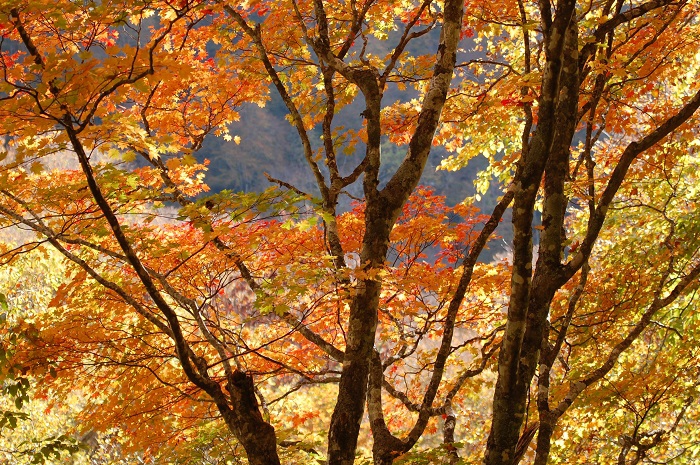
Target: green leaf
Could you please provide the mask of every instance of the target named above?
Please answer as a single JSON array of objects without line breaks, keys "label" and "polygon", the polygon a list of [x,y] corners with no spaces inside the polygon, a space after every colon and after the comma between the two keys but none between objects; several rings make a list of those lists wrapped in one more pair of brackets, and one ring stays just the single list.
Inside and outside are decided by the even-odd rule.
[{"label": "green leaf", "polygon": [[192,166],[197,162],[196,158],[192,155],[191,154],[187,154],[182,157],[182,164],[186,166]]},{"label": "green leaf", "polygon": [[138,91],[144,93],[149,93],[151,89],[147,82],[143,79],[141,79],[133,83],[133,87]]},{"label": "green leaf", "polygon": [[122,158],[125,162],[129,163],[134,161],[135,160],[137,155],[135,152],[131,151],[127,151],[122,154]]},{"label": "green leaf", "polygon": [[55,24],[58,29],[65,29],[67,26],[67,22],[65,16],[61,15],[52,15],[55,19]]}]

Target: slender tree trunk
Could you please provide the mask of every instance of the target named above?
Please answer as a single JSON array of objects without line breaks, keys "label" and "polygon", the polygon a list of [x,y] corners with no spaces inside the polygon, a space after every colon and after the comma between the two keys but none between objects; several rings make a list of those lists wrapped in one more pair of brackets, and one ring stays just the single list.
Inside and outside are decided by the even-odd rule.
[{"label": "slender tree trunk", "polygon": [[550,413],[543,412],[540,417],[540,423],[536,446],[536,457],[533,465],[547,465],[551,444],[551,440],[558,418]]},{"label": "slender tree trunk", "polygon": [[[360,280],[350,307],[346,345],[337,400],[331,419],[328,450],[329,465],[351,465],[354,461],[360,425],[364,411],[371,355],[374,348],[375,335],[378,319],[378,310],[381,282],[379,277],[369,277]],[[380,158],[379,154],[381,139],[380,116],[381,93],[373,73],[369,72],[361,76],[359,84],[365,97],[368,140],[367,149],[368,168],[365,173],[363,185],[366,198],[365,221],[366,228],[361,253],[361,265],[364,271],[378,270],[383,266],[388,249],[389,235],[401,207],[387,206],[377,189]]]},{"label": "slender tree trunk", "polygon": [[370,364],[369,386],[367,396],[368,413],[370,420],[370,425],[373,436],[373,463],[376,465],[388,465],[392,464],[394,459],[406,450],[409,445],[395,436],[391,434],[385,422],[383,413],[382,390],[382,386],[384,378],[382,362],[379,353],[375,350]]},{"label": "slender tree trunk", "polygon": [[[456,61],[456,52],[463,17],[463,2],[459,0],[446,0],[444,4],[445,17],[435,61],[434,72],[423,100],[416,128],[409,144],[407,156],[383,189],[378,190],[379,178],[381,132],[380,115],[383,81],[377,79],[376,70],[365,69],[359,70],[342,65],[326,46],[320,50],[329,66],[336,66],[338,71],[361,88],[366,105],[364,114],[367,126],[367,167],[364,173],[363,186],[366,200],[365,225],[361,262],[364,271],[377,270],[384,265],[389,243],[389,235],[405,202],[418,183],[427,161],[436,129],[450,86]],[[368,385],[368,379],[376,332],[381,281],[378,277],[361,280],[351,306],[347,334],[346,348],[337,401],[329,430],[328,465],[349,465],[353,464]],[[387,454],[380,454],[375,459],[390,465],[396,456],[393,446]],[[323,20],[324,14],[321,0],[316,0],[317,16]],[[396,441],[401,441],[387,433]]]},{"label": "slender tree trunk", "polygon": [[445,415],[443,425],[443,443],[447,450],[447,462],[451,465],[455,464],[459,462],[459,455],[455,446],[455,436],[454,436],[456,425],[456,416],[452,408],[451,401],[447,401],[445,408]]}]

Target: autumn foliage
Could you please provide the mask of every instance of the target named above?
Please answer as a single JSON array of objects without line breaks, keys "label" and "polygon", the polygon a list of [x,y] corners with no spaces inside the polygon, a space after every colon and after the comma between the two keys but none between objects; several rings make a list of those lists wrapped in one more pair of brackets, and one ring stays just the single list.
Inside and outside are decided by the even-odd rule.
[{"label": "autumn foliage", "polygon": [[[0,362],[6,385],[31,378],[39,400],[83,396],[74,436],[110,431],[120,454],[153,463],[309,463],[316,459],[346,465],[363,456],[376,463],[535,463],[694,463],[698,458],[697,288],[700,271],[698,207],[699,7],[697,1],[382,1],[64,1],[0,2],[0,131],[4,138],[0,176],[0,224],[16,234],[1,245],[0,256],[9,273],[28,271],[27,256],[51,263],[52,278],[29,293],[7,287]],[[236,122],[244,105],[265,106],[273,94],[285,107],[315,191],[267,175],[272,187],[262,192],[209,191],[204,141],[215,136],[237,145]],[[440,167],[457,171],[479,156],[489,161],[475,180],[476,196],[454,206],[419,181],[435,146],[449,153]],[[496,246],[500,224],[513,230],[508,250],[487,263],[483,251]],[[388,144],[406,151],[402,162],[388,171],[380,150]],[[480,213],[474,203],[495,190],[498,198]],[[25,303],[32,294],[42,296],[31,309]]]}]

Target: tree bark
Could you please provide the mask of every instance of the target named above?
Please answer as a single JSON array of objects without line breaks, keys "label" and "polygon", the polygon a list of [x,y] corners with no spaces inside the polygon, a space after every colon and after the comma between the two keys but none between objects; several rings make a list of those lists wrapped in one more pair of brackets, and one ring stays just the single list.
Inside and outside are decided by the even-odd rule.
[{"label": "tree bark", "polygon": [[229,377],[227,386],[230,396],[228,400],[219,383],[209,376],[206,361],[196,355],[182,331],[179,318],[176,311],[169,305],[157,287],[148,271],[138,257],[123,230],[116,214],[102,192],[95,177],[84,148],[73,125],[70,115],[66,114],[63,125],[73,148],[78,158],[92,196],[107,220],[119,245],[147,292],[167,321],[169,330],[167,333],[175,343],[176,355],[187,378],[195,385],[204,391],[213,399],[229,428],[244,447],[252,465],[280,465],[276,447],[276,437],[274,428],[263,419],[256,400],[252,378],[241,371],[235,371]]},{"label": "tree bark", "polygon": [[[536,358],[540,345],[538,340],[533,351],[529,345],[532,341],[525,341],[527,329],[533,318],[540,319],[532,313],[537,309],[547,309],[556,289],[551,273],[541,273],[536,282],[538,292],[532,292],[532,264],[533,252],[532,231],[535,203],[544,171],[554,147],[557,119],[556,115],[561,87],[562,68],[573,64],[564,62],[566,38],[575,8],[575,0],[559,0],[556,16],[552,22],[548,8],[542,8],[542,23],[545,39],[546,64],[544,69],[537,128],[528,151],[516,176],[516,189],[512,219],[514,235],[513,244],[513,268],[511,282],[511,293],[505,332],[499,355],[498,374],[493,403],[493,419],[485,456],[485,465],[510,465],[513,460],[525,413],[527,394],[536,363]],[[535,340],[537,331],[529,337]],[[560,225],[556,232],[562,231]]]},{"label": "tree bark", "polygon": [[231,398],[232,409],[228,404],[219,405],[219,409],[223,416],[227,425],[241,443],[246,451],[250,465],[280,465],[277,449],[275,429],[263,419],[255,394],[255,390],[252,377],[241,371],[235,371],[229,378],[226,386]]},{"label": "tree bark", "polygon": [[[378,190],[379,177],[381,133],[380,116],[382,92],[378,73],[372,69],[349,67],[332,52],[323,40],[315,41],[317,51],[326,64],[357,85],[364,95],[366,106],[364,114],[367,126],[367,147],[363,186],[366,201],[365,218],[365,232],[361,254],[361,268],[366,271],[377,271],[384,265],[389,243],[389,235],[405,202],[418,183],[427,161],[434,135],[449,89],[456,61],[456,54],[464,2],[457,0],[445,0],[445,18],[432,77],[424,98],[416,129],[411,139],[406,157],[382,191]],[[379,297],[382,285],[379,276],[360,280],[351,305],[348,324],[346,348],[336,406],[333,412],[329,430],[328,465],[349,465],[353,463],[364,406],[378,317]],[[315,0],[316,14],[322,30],[326,20],[322,0]],[[389,456],[386,460],[390,463],[393,459]]]},{"label": "tree bark", "polygon": [[458,463],[460,458],[457,449],[454,444],[455,442],[455,438],[454,434],[456,426],[456,416],[452,408],[451,402],[449,400],[445,407],[445,413],[443,425],[443,444],[447,450],[447,463],[451,465]]},{"label": "tree bark", "polygon": [[[360,280],[351,304],[348,324],[346,346],[337,400],[331,419],[329,431],[328,457],[330,465],[348,465],[354,462],[360,425],[363,416],[370,362],[378,319],[377,311],[381,289],[380,277],[368,277]],[[361,265],[363,270],[371,272],[383,266],[388,249],[389,235],[397,214],[382,202],[378,191],[379,149],[381,141],[380,114],[381,92],[374,74],[370,71],[357,74],[358,84],[365,97],[366,105],[364,114],[367,120],[367,132],[368,136],[366,157],[369,161],[363,184],[367,204],[365,214],[365,232],[361,253]]]}]

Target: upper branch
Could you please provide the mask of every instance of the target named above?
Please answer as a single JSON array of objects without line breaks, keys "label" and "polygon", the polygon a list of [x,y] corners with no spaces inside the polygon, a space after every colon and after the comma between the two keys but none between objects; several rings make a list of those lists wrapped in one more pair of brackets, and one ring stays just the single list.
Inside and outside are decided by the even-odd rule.
[{"label": "upper branch", "polygon": [[329,189],[317,163],[313,158],[313,149],[301,115],[274,67],[270,60],[266,49],[262,41],[260,24],[253,28],[248,24],[240,13],[230,6],[226,5],[224,9],[230,15],[253,42],[256,48],[267,73],[276,89],[283,100],[291,116],[293,124],[299,135],[303,146],[305,159],[311,169],[322,196],[326,200],[329,195]]},{"label": "upper branch", "polygon": [[[583,74],[584,68],[587,63],[595,53],[599,44],[604,40],[606,36],[614,31],[620,25],[631,21],[644,15],[653,10],[675,4],[679,4],[678,0],[652,0],[622,12],[620,12],[599,26],[596,30],[593,35],[594,40],[583,46],[579,54],[579,69]],[[679,3],[685,3],[684,0]]]},{"label": "upper branch", "polygon": [[629,144],[622,153],[620,160],[615,167],[596,207],[594,216],[590,219],[586,235],[577,254],[564,267],[562,278],[565,282],[572,277],[588,258],[605,220],[608,208],[625,178],[630,167],[634,160],[642,153],[659,142],[693,116],[700,106],[700,89],[694,96],[676,113],[653,131],[642,138]]},{"label": "upper branch", "polygon": [[462,25],[463,5],[461,1],[446,0],[444,7],[444,21],[441,32],[440,42],[435,58],[433,74],[424,97],[418,119],[417,126],[411,139],[406,157],[393,176],[387,183],[381,194],[383,198],[391,208],[399,208],[404,202],[417,183],[422,173],[429,154],[433,139],[451,83],[456,61],[456,53]]},{"label": "upper branch", "polygon": [[10,15],[23,43],[32,57],[34,58],[34,63],[38,65],[43,69],[44,67],[44,63],[42,58],[30,35],[25,28],[20,18],[18,8],[14,8],[10,10]]},{"label": "upper branch", "polygon": [[197,386],[209,393],[215,400],[223,398],[223,393],[220,386],[206,375],[206,369],[203,370],[191,350],[182,331],[177,313],[170,306],[160,293],[152,278],[136,254],[129,240],[124,233],[116,215],[97,183],[86,153],[68,114],[66,114],[63,124],[72,146],[78,157],[79,162],[86,179],[90,191],[96,203],[102,211],[120,247],[153,301],[168,321],[179,360],[187,377]]}]

